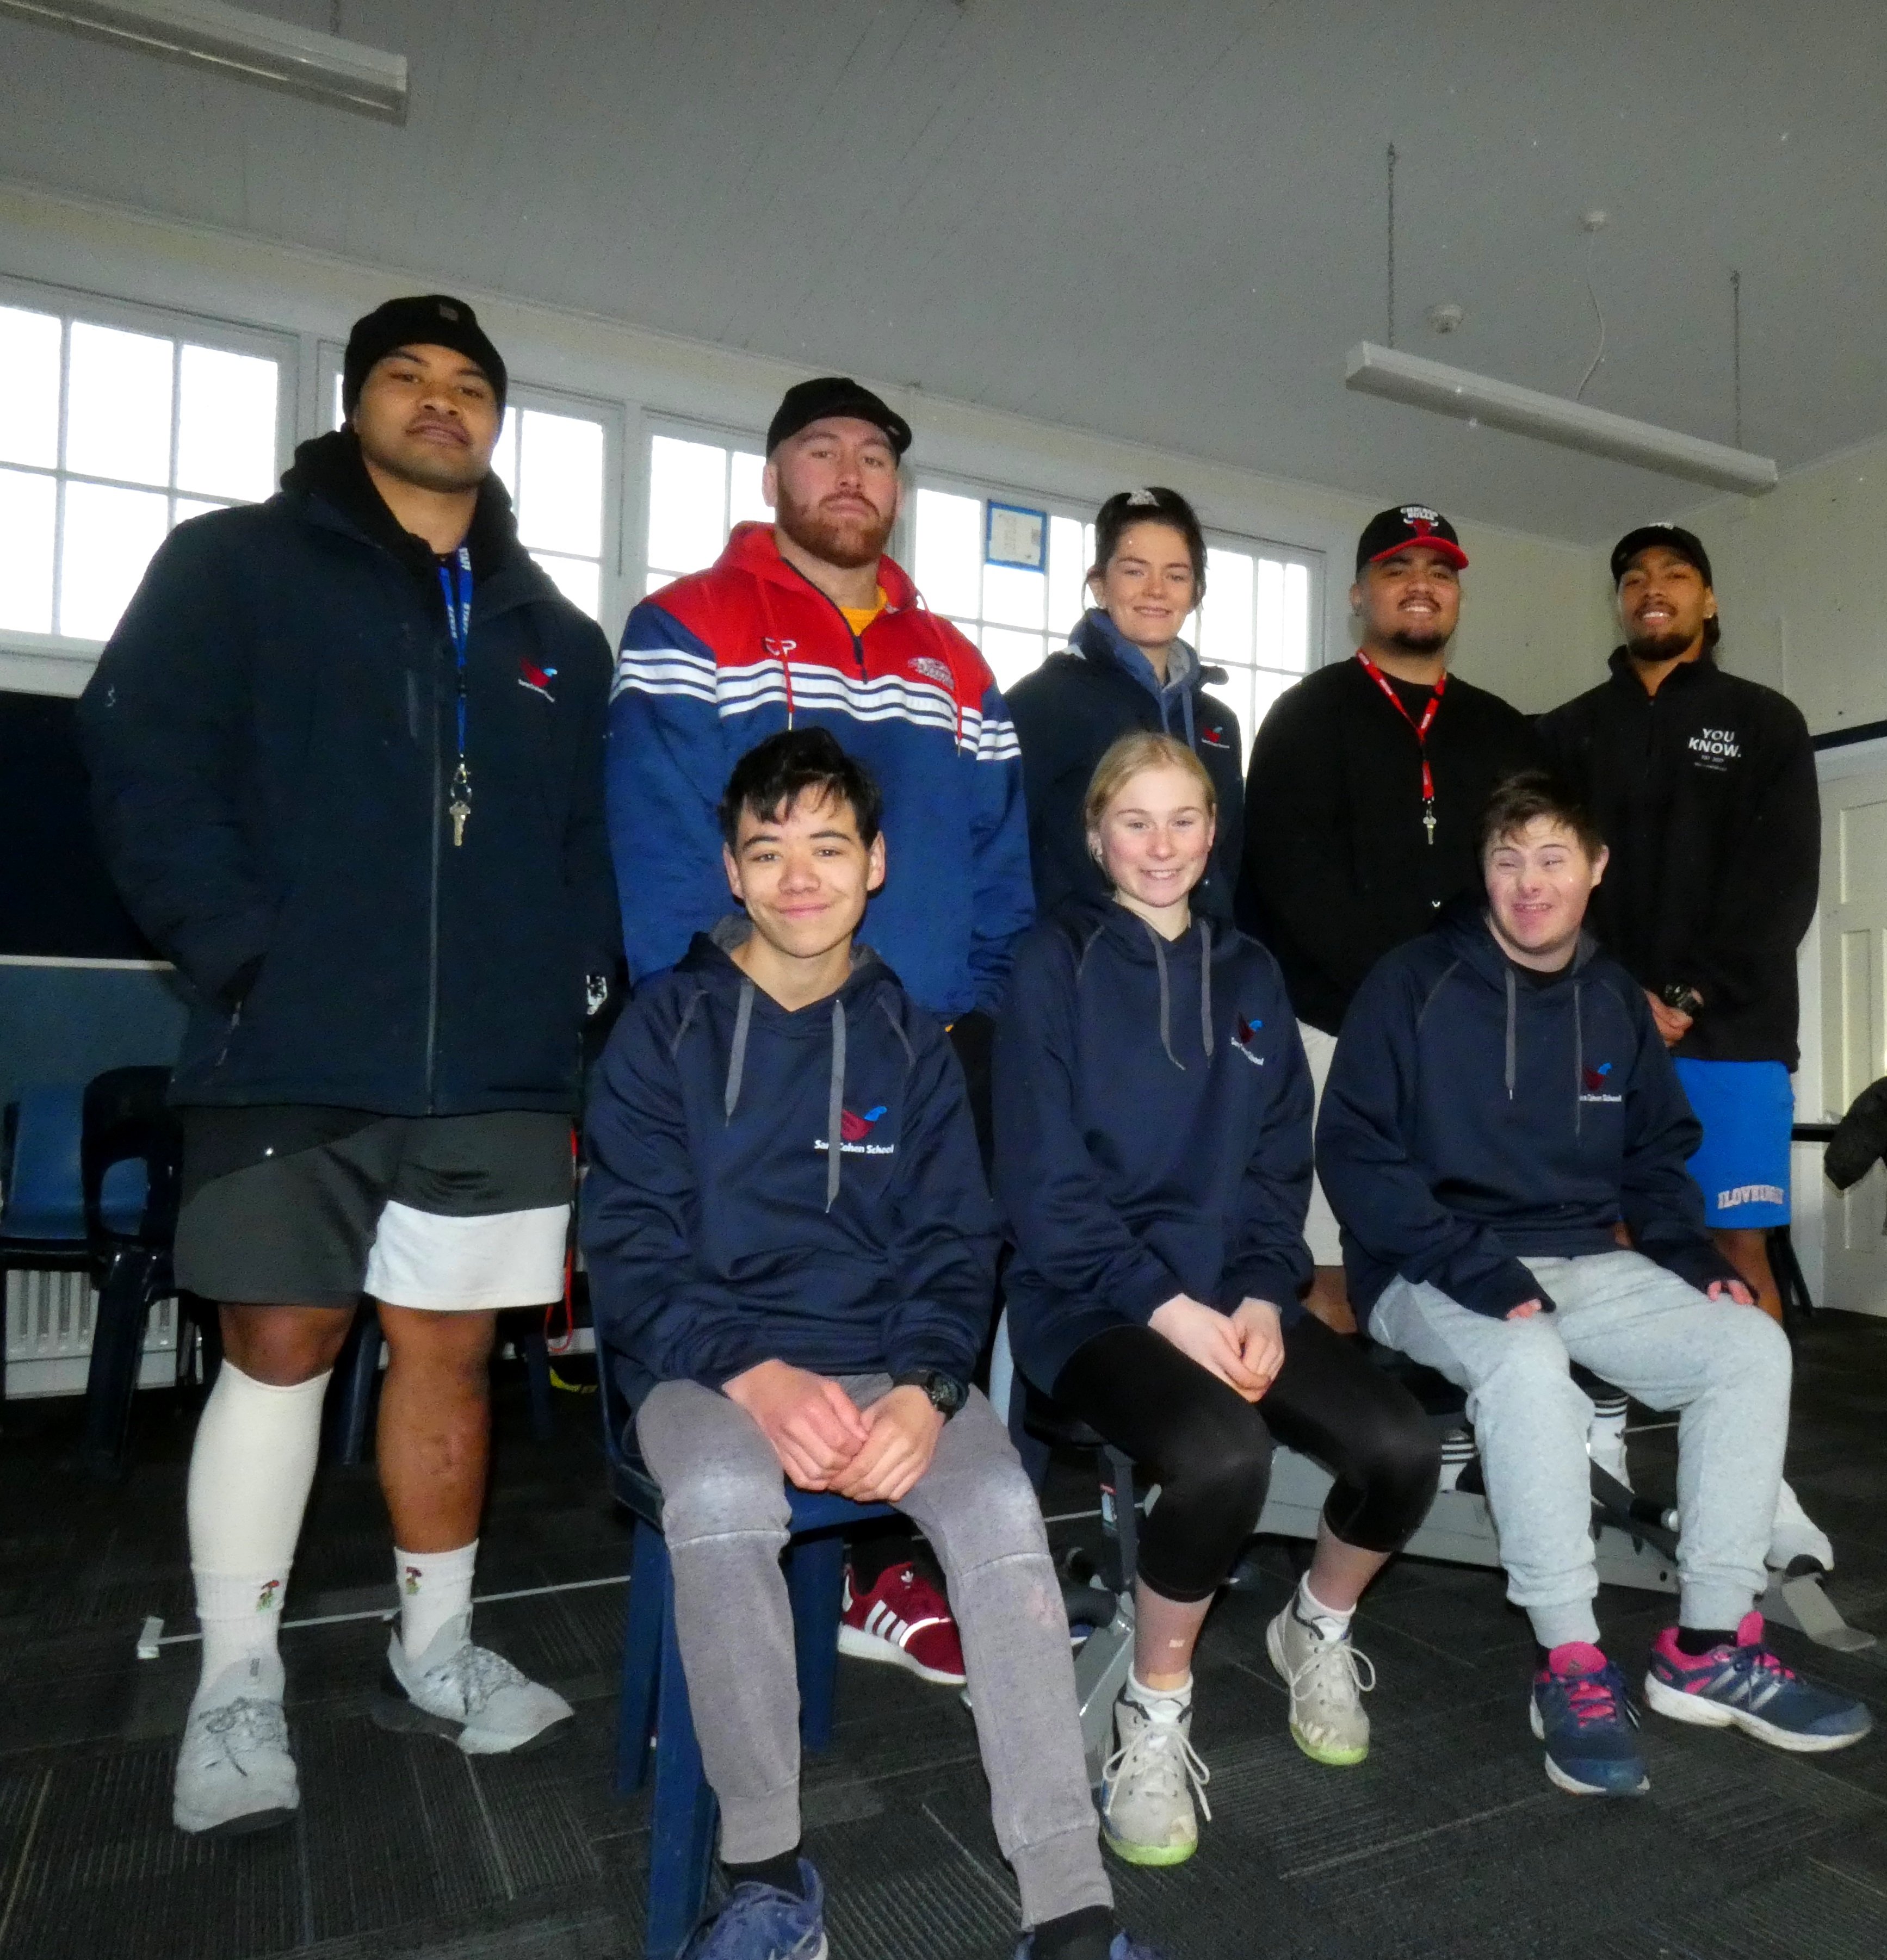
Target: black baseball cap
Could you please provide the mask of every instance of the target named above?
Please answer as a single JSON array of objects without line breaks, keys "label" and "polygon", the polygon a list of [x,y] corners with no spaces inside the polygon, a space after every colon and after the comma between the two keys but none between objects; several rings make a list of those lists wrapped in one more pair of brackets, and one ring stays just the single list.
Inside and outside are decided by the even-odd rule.
[{"label": "black baseball cap", "polygon": [[432,345],[450,348],[477,364],[491,384],[501,412],[505,405],[508,377],[504,362],[466,303],[448,295],[434,294],[393,298],[354,323],[344,356],[342,401],[344,414],[351,415],[358,402],[366,378],[377,362],[403,346]]},{"label": "black baseball cap", "polygon": [[1433,508],[1411,504],[1389,508],[1377,514],[1366,526],[1357,542],[1356,571],[1413,546],[1424,546],[1435,551],[1459,571],[1469,562],[1452,523]]},{"label": "black baseball cap", "polygon": [[849,377],[825,376],[801,381],[788,390],[769,425],[765,438],[766,453],[770,456],[779,444],[820,418],[841,416],[864,420],[883,431],[900,459],[912,445],[912,433],[908,422],[873,392]]},{"label": "black baseball cap", "polygon": [[1634,558],[1644,550],[1656,546],[1666,549],[1694,566],[1707,586],[1714,586],[1710,559],[1701,540],[1692,532],[1672,523],[1656,523],[1639,527],[1627,533],[1613,548],[1610,558],[1611,573],[1615,587]]}]

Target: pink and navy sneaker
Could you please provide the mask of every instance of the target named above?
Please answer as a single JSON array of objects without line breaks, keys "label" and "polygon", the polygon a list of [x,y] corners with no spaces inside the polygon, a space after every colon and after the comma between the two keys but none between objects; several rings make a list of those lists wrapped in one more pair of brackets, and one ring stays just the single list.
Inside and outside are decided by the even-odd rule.
[{"label": "pink and navy sneaker", "polygon": [[1618,1796],[1640,1795],[1649,1789],[1649,1776],[1637,1740],[1638,1717],[1630,1703],[1619,1669],[1595,1645],[1574,1641],[1554,1648],[1535,1675],[1529,1713],[1532,1732],[1544,1742],[1545,1774],[1554,1786],[1571,1794]]},{"label": "pink and navy sneaker", "polygon": [[897,1666],[935,1685],[963,1686],[966,1677],[959,1631],[946,1599],[911,1563],[886,1570],[868,1592],[854,1594],[852,1570],[845,1572],[838,1651],[852,1657]]},{"label": "pink and navy sneaker", "polygon": [[1697,1656],[1681,1651],[1675,1627],[1664,1630],[1653,1645],[1645,1683],[1646,1701],[1654,1711],[1698,1726],[1735,1728],[1774,1746],[1796,1753],[1825,1752],[1851,1745],[1870,1732],[1872,1713],[1859,1701],[1815,1685],[1788,1668],[1763,1642],[1764,1623],[1760,1613],[1752,1610],[1741,1621],[1734,1645],[1724,1644]]}]

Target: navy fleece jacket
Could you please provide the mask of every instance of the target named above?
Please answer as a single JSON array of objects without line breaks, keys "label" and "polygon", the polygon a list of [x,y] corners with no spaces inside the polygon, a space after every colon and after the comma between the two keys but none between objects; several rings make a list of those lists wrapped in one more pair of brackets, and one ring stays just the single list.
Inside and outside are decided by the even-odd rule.
[{"label": "navy fleece jacket", "polygon": [[1583,937],[1567,972],[1543,987],[1519,972],[1502,953],[1479,908],[1464,902],[1430,934],[1391,951],[1373,969],[1346,1014],[1317,1124],[1317,1169],[1341,1227],[1351,1300],[1362,1319],[1394,1276],[1430,1284],[1468,1309],[1496,1318],[1533,1297],[1553,1305],[1521,1256],[1573,1256],[1617,1250],[1612,1227],[1622,1219],[1637,1250],[1697,1287],[1736,1277],[1706,1233],[1701,1197],[1685,1166],[1701,1137],[1640,990],[1621,966]]},{"label": "navy fleece jacket", "polygon": [[959,1064],[946,1033],[868,948],[855,948],[852,974],[835,996],[791,1012],[753,985],[727,955],[752,929],[737,917],[699,936],[678,966],[643,983],[612,1035],[590,1102],[582,1233],[597,1325],[632,1405],[662,1380],[691,1379],[714,1387],[769,1357],[829,1376],[929,1367],[969,1379],[991,1317],[997,1233]]},{"label": "navy fleece jacket", "polygon": [[998,1023],[994,1061],[996,1188],[1017,1255],[1005,1277],[1013,1352],[1025,1376],[1047,1389],[1082,1344],[1113,1325],[1146,1324],[1155,1309],[1180,1293],[1230,1312],[1246,1297],[1270,1300],[1290,1324],[1312,1271],[1302,1233],[1309,1192],[1312,1093],[1307,1066],[1280,973],[1268,951],[1230,928],[1198,918],[1179,941],[1164,942],[1135,915],[1112,902],[1072,903],[1021,941]]}]

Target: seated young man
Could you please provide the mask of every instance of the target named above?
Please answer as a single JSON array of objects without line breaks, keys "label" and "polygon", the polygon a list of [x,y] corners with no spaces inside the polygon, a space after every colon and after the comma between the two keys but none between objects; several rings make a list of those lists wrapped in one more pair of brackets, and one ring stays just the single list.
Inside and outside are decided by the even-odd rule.
[{"label": "seated young man", "polygon": [[1017,1875],[1029,1960],[1153,1960],[1115,1925],[1084,1767],[1066,1622],[1037,1502],[1000,1421],[967,1382],[986,1328],[998,1238],[959,1068],[946,1033],[854,934],[886,870],[877,788],[826,730],[776,733],[737,762],[720,809],[728,883],[743,908],[640,989],[611,1039],[590,1107],[584,1239],[600,1336],[634,1406],[638,1443],[662,1491],[681,1652],[707,1777],[718,1799],[730,1900],[698,1949],[702,1960],[814,1960],[826,1952],[819,1879],[800,1850],[799,1713],[791,1616],[779,1557],[788,1532],[788,1484],[896,1506],[924,1531],[942,1562],[957,1611],[998,1843]]},{"label": "seated young man", "polygon": [[[1536,772],[1513,778],[1494,794],[1481,826],[1485,911],[1461,905],[1428,936],[1392,951],[1372,972],[1346,1015],[1317,1130],[1318,1166],[1341,1223],[1351,1297],[1372,1336],[1465,1387],[1512,1600],[1529,1614],[1538,1646],[1530,1717],[1552,1783],[1576,1794],[1635,1795],[1649,1783],[1620,1670],[1599,1649],[1586,1438],[1592,1407],[1569,1376],[1579,1362],[1652,1408],[1679,1411],[1679,1615],[1653,1643],[1644,1691],[1652,1709],[1682,1722],[1735,1728],[1786,1750],[1824,1752],[1857,1742],[1872,1726],[1865,1707],[1802,1680],[1768,1649],[1757,1611],[1787,1436],[1791,1362],[1786,1341],[1711,1242],[1686,1164],[1700,1135],[1640,988],[1580,930],[1607,856],[1589,818],[1563,788]],[[1622,1221],[1637,1250],[1618,1250],[1614,1228]]]}]

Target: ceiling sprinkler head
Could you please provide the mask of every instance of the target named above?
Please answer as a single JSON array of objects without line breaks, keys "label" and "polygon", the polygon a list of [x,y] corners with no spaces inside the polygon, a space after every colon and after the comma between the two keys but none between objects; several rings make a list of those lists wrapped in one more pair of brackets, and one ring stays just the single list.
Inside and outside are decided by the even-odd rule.
[{"label": "ceiling sprinkler head", "polygon": [[1609,222],[1609,214],[1602,208],[1593,208],[1583,214],[1580,221],[1581,229],[1589,234],[1596,233],[1605,228]]},{"label": "ceiling sprinkler head", "polygon": [[1435,305],[1428,310],[1426,317],[1432,331],[1440,335],[1449,334],[1462,325],[1465,317],[1464,308],[1456,303],[1446,303]]}]

